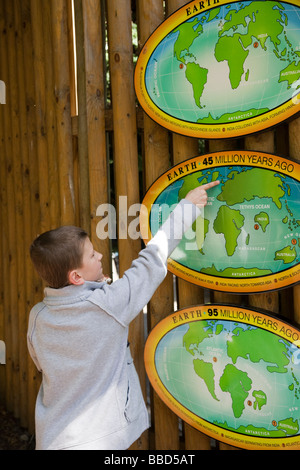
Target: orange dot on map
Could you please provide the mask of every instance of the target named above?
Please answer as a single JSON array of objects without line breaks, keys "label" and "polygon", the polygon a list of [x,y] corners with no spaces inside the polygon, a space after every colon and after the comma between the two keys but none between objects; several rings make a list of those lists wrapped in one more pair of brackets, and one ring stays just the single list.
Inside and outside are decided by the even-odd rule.
[{"label": "orange dot on map", "polygon": [[296,239],[292,239],[291,243],[294,245],[298,244],[297,243],[297,240]]},{"label": "orange dot on map", "polygon": [[213,362],[217,362],[217,358],[215,357],[213,357]]},{"label": "orange dot on map", "polygon": [[253,46],[255,47],[253,48],[257,48],[259,44],[257,43],[259,42],[254,42]]},{"label": "orange dot on map", "polygon": [[180,69],[183,69],[184,65],[182,63],[179,65]]},{"label": "orange dot on map", "polygon": [[277,422],[274,420],[273,419],[272,424],[275,428],[277,426]]},{"label": "orange dot on map", "polygon": [[257,224],[255,224],[254,227],[255,230],[258,230],[259,229],[259,225]]}]

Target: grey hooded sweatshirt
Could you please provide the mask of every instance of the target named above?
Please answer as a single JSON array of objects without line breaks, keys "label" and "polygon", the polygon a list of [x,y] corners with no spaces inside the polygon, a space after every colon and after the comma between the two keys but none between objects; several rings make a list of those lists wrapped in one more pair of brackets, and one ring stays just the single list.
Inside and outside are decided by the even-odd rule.
[{"label": "grey hooded sweatshirt", "polygon": [[46,288],[44,300],[36,305],[30,313],[27,339],[30,354],[37,368],[42,374],[42,383],[37,397],[35,417],[36,427],[36,450],[118,450],[127,449],[149,426],[148,415],[135,368],[128,345],[128,328],[130,323],[141,311],[165,277],[167,259],[178,244],[183,234],[200,214],[200,210],[190,202],[182,200],[161,228],[120,279],[109,285],[102,282],[86,282],[81,286],[70,285],[60,289]]}]

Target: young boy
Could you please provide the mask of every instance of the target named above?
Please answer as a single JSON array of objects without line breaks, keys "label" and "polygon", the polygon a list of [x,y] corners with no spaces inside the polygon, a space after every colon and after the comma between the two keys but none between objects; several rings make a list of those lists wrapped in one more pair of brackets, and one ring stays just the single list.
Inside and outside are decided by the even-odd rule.
[{"label": "young boy", "polygon": [[38,394],[36,406],[36,450],[73,450],[127,449],[149,427],[148,415],[128,345],[128,327],[132,319],[142,310],[166,275],[167,259],[178,243],[183,234],[200,214],[200,209],[208,203],[206,190],[219,183],[214,182],[199,187],[189,192],[185,199],[181,201],[158,232],[120,279],[109,285],[104,280],[101,263],[102,255],[96,252],[86,233],[77,227],[64,227],[41,234],[32,244],[30,250],[33,263],[38,273],[47,283],[44,300],[33,308],[30,314],[28,332],[28,346],[30,354],[38,370],[42,372],[42,383]]}]

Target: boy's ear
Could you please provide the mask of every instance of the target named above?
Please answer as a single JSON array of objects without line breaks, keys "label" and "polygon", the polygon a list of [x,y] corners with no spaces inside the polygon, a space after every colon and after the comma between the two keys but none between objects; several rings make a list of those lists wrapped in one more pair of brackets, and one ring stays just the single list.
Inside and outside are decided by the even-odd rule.
[{"label": "boy's ear", "polygon": [[82,276],[75,270],[73,270],[69,272],[68,277],[69,283],[75,285],[80,285],[84,284],[84,280]]}]

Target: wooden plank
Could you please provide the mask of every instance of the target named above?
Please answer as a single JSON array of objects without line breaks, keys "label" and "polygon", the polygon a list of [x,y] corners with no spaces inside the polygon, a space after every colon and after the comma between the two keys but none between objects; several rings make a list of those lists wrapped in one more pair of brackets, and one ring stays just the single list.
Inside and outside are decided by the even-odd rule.
[{"label": "wooden plank", "polygon": [[7,83],[11,84],[8,88],[6,110],[10,116],[10,132],[11,146],[10,151],[7,155],[7,173],[9,208],[8,232],[9,242],[9,252],[10,268],[9,285],[11,297],[10,323],[12,342],[12,364],[13,387],[10,391],[12,395],[13,405],[13,411],[16,417],[20,417],[20,390],[19,369],[20,365],[19,360],[19,320],[18,315],[20,306],[18,295],[21,295],[20,288],[20,272],[18,264],[20,261],[20,251],[17,247],[21,241],[19,237],[22,225],[19,228],[18,223],[21,223],[20,213],[22,209],[20,198],[22,191],[20,184],[20,168],[16,159],[20,152],[19,140],[18,99],[18,91],[15,76],[16,71],[14,41],[14,37],[12,4],[5,2],[5,19],[7,31],[7,50],[9,50],[7,68]]},{"label": "wooden plank", "polygon": [[[40,211],[39,188],[39,178],[37,149],[35,99],[35,83],[34,76],[32,32],[30,0],[19,0],[20,4],[22,31],[22,35],[23,57],[24,67],[23,71],[25,83],[25,94],[27,118],[27,142],[29,159],[28,163],[28,167],[23,170],[28,171],[30,190],[30,224],[26,224],[29,228],[31,232],[31,241],[36,237],[40,230]],[[34,418],[35,404],[37,391],[40,384],[40,377],[35,366],[27,352],[27,359],[28,367],[27,372],[28,392],[27,415],[27,426],[30,432],[34,434],[35,423]],[[33,267],[31,262],[26,262],[27,269],[32,269],[32,276],[28,274],[31,282],[29,297],[27,301],[29,309],[33,307],[40,299],[42,294],[42,283],[38,275],[34,272]],[[29,249],[27,244],[26,249],[29,255]]]},{"label": "wooden plank", "polygon": [[[7,320],[9,308],[9,291],[7,281],[9,275],[8,246],[7,232],[8,214],[7,187],[6,171],[2,171],[6,168],[7,136],[7,130],[8,126],[7,121],[8,116],[4,105],[0,105],[0,167],[2,170],[0,173],[0,193],[1,209],[0,213],[1,235],[1,257],[2,261],[1,265],[0,284],[0,301],[1,305],[0,312],[0,339],[4,341],[8,347],[10,333]],[[7,407],[7,397],[9,393],[9,388],[11,384],[11,365],[7,356],[7,364],[0,367],[0,402]],[[5,81],[6,78],[5,73],[7,61],[5,47],[0,48],[0,61],[1,79]],[[3,1],[0,4],[0,18],[1,44],[5,44],[5,30],[3,6]],[[8,357],[8,349],[7,354]]]},{"label": "wooden plank", "polygon": [[[132,34],[131,29],[131,2],[120,2],[116,0],[110,0],[107,4],[108,34],[108,41],[113,112],[114,132],[114,165],[117,209],[119,224],[119,241],[118,239],[120,275],[131,265],[132,260],[136,258],[141,247],[140,240],[136,240],[127,236],[129,219],[126,214],[130,206],[139,202],[140,198],[139,191],[139,185],[136,118],[135,96],[133,86]],[[144,336],[143,331],[144,320],[142,312],[130,325],[130,336],[131,350],[143,390],[145,394],[145,375],[143,357]],[[140,449],[148,447],[148,436],[147,431],[136,443],[133,448]],[[121,201],[126,203],[122,206]]]},{"label": "wooden plank", "polygon": [[67,0],[51,0],[52,30],[53,63],[54,79],[54,84],[56,107],[55,106],[58,165],[58,169],[60,196],[60,207],[61,211],[60,224],[65,225],[73,225],[75,222],[75,203],[73,173],[73,150],[70,99],[70,77],[67,20]]},{"label": "wooden plank", "polygon": [[[7,285],[6,294],[4,298],[4,304],[5,308],[4,317],[5,336],[6,346],[6,396],[5,398],[7,410],[13,411],[14,407],[12,390],[13,388],[13,342],[11,324],[11,291],[10,284],[16,274],[15,265],[15,256],[11,257],[12,247],[12,241],[9,235],[10,227],[14,227],[14,200],[11,196],[12,189],[11,174],[11,155],[12,151],[11,134],[11,118],[10,107],[7,106],[10,102],[9,94],[10,90],[6,88],[6,99],[5,112],[3,112],[3,121],[4,143],[3,152],[1,155],[5,183],[4,187],[6,192],[7,209],[7,216],[3,229],[6,240],[5,246],[6,250],[6,256],[3,266],[7,267],[6,274]],[[5,11],[5,3],[2,1],[2,9],[0,18],[1,24],[1,41],[2,47],[0,48],[1,66],[1,79],[7,84],[9,83],[7,33]]]},{"label": "wooden plank", "polygon": [[[0,205],[1,209],[0,214],[0,225],[2,228],[0,235],[0,257],[2,261],[2,265],[0,269],[0,343],[2,340],[5,344],[5,333],[4,316],[5,312],[4,301],[5,293],[4,293],[6,284],[5,281],[7,272],[6,261],[7,260],[5,242],[6,237],[3,229],[6,225],[7,217],[7,211],[6,188],[4,175],[4,171],[0,171]],[[5,392],[6,388],[5,365],[0,365],[0,404],[5,405]],[[3,107],[1,104],[0,111],[0,167],[4,168],[3,162],[4,150],[3,115]],[[0,16],[1,14],[1,3],[0,5]],[[0,68],[1,66],[1,59],[0,61]]]},{"label": "wooden plank", "polygon": [[18,91],[17,102],[19,110],[19,154],[15,155],[15,168],[18,164],[19,169],[18,174],[19,188],[16,192],[18,196],[18,219],[17,219],[19,238],[17,242],[18,258],[18,289],[19,293],[18,297],[19,309],[19,356],[20,370],[19,368],[20,382],[20,424],[25,427],[28,423],[27,410],[28,381],[27,366],[28,366],[26,333],[27,329],[29,309],[28,308],[31,291],[32,277],[32,270],[28,248],[32,240],[31,235],[31,211],[29,169],[29,155],[27,141],[27,120],[24,72],[24,60],[22,42],[22,34],[23,26],[21,16],[20,0],[14,0],[10,3],[13,6],[15,39],[15,74]]},{"label": "wooden plank", "polygon": [[72,117],[78,115],[77,90],[77,85],[76,62],[76,40],[75,36],[74,11],[74,0],[67,0],[67,21],[68,43],[70,71],[70,108]]},{"label": "wooden plank", "polygon": [[[43,37],[44,37],[44,29],[42,12],[40,0],[30,0],[30,15],[28,20],[30,37],[28,41],[28,47],[31,43],[33,59],[32,62],[33,67],[34,89],[35,94],[34,98],[35,120],[36,129],[34,142],[36,145],[36,159],[38,171],[38,191],[36,190],[35,195],[36,201],[39,205],[39,219],[38,224],[35,228],[36,232],[33,237],[33,240],[38,234],[53,228],[54,223],[51,219],[50,207],[51,203],[50,195],[48,145],[47,138],[47,99],[45,86],[46,80],[46,61]],[[38,392],[41,378],[32,360],[29,360],[28,368],[29,382],[29,404],[28,415],[31,417],[29,423],[32,430],[34,426],[35,398]],[[36,281],[36,295],[33,299],[38,297],[42,300],[42,290],[38,289],[38,281]],[[26,55],[27,59],[31,59]]]},{"label": "wooden plank", "polygon": [[84,32],[82,4],[82,0],[74,0],[74,7],[76,31],[76,47],[77,69],[78,108],[78,170],[80,175],[78,193],[80,226],[90,234],[90,219],[89,208],[90,204],[89,197],[89,163],[87,110],[86,87],[85,55]]},{"label": "wooden plank", "polygon": [[45,85],[46,81],[45,70],[45,53],[42,39],[43,37],[43,29],[42,14],[40,6],[40,0],[31,0],[30,6],[32,33],[33,61],[35,96],[36,124],[36,139],[38,159],[39,181],[39,191],[36,195],[40,202],[40,233],[50,229],[50,206],[49,189],[48,166],[48,152],[46,136],[46,94]]},{"label": "wooden plank", "polygon": [[80,92],[85,95],[86,109],[85,115],[87,132],[88,164],[89,194],[89,207],[88,211],[89,221],[89,225],[88,230],[95,249],[103,254],[103,269],[106,274],[111,274],[110,251],[110,241],[107,237],[105,240],[100,240],[97,235],[97,225],[99,221],[97,217],[97,209],[100,204],[105,204],[109,202],[108,195],[108,169],[106,145],[105,118],[105,82],[106,80],[104,66],[105,48],[105,44],[103,40],[103,24],[105,24],[105,13],[103,3],[101,8],[100,0],[91,0],[88,2],[82,2],[84,61],[81,66],[85,73],[83,88]]},{"label": "wooden plank", "polygon": [[52,45],[51,9],[51,2],[45,2],[41,8],[41,18],[43,27],[41,32],[42,36],[39,40],[43,43],[45,61],[44,64],[44,73],[47,78],[45,86],[45,127],[44,129],[47,146],[48,164],[47,174],[49,189],[49,211],[50,215],[49,224],[49,228],[53,229],[60,225],[61,202],[60,199],[60,185],[59,174],[60,160],[64,159],[64,155],[58,147],[56,106],[55,91],[55,80],[53,66],[54,55]]}]

